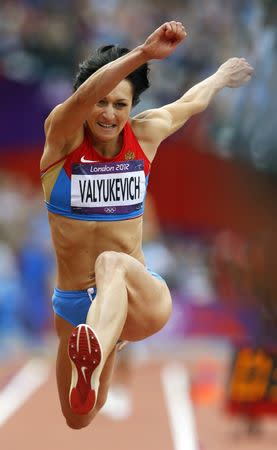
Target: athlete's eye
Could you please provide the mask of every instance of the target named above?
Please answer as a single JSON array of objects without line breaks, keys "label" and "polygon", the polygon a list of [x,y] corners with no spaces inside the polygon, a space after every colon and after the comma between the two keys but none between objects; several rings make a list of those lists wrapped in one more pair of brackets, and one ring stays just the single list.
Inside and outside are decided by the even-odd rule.
[{"label": "athlete's eye", "polygon": [[104,106],[108,103],[104,100],[99,100],[97,103],[98,106]]},{"label": "athlete's eye", "polygon": [[123,107],[127,106],[127,104],[123,102],[117,102],[116,105],[117,108],[125,108]]}]

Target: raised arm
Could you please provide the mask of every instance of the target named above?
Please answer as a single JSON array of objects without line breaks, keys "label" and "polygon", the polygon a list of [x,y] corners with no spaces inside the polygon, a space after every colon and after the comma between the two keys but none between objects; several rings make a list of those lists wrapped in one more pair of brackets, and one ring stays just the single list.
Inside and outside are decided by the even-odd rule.
[{"label": "raised arm", "polygon": [[186,33],[182,24],[178,22],[167,22],[154,31],[146,40],[143,44],[137,47],[127,54],[104,66],[92,75],[79,87],[77,91],[62,104],[57,106],[48,117],[45,124],[45,128],[48,141],[52,141],[58,148],[63,148],[75,133],[82,127],[88,116],[91,107],[115,88],[117,84],[138,67],[151,59],[162,59],[170,55],[181,41],[185,38]]},{"label": "raised arm", "polygon": [[[184,94],[181,98],[174,102],[157,109],[150,110],[140,114],[134,118],[134,125],[138,139],[144,143],[144,146],[151,148],[152,144],[154,153],[157,146],[167,137],[175,132],[182,127],[187,120],[194,114],[204,111],[218,92],[225,87],[238,88],[250,80],[254,70],[248,62],[243,58],[231,58],[221,65],[215,74],[197,84]],[[150,154],[150,158],[155,156]]]}]

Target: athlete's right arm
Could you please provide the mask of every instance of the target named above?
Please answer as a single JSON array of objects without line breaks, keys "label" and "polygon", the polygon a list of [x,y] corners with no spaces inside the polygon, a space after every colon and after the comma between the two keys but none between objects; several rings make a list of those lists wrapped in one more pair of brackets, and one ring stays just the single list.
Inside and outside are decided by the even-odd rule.
[{"label": "athlete's right arm", "polygon": [[131,72],[146,62],[146,55],[144,54],[143,47],[139,46],[127,54],[104,66],[97,71],[92,75],[63,103],[54,108],[46,120],[45,125],[45,130],[48,142],[55,143],[56,147],[63,148],[66,144],[76,133],[83,125],[89,115],[91,107],[106,95],[123,79]]},{"label": "athlete's right arm", "polygon": [[162,59],[170,55],[185,37],[186,33],[182,24],[178,22],[169,22],[162,25],[151,34],[142,45],[138,46],[127,54],[104,66],[92,75],[63,103],[55,108],[46,119],[45,130],[47,138],[48,146],[64,149],[83,125],[89,115],[91,107],[108,94],[119,82],[125,78],[133,71],[146,62],[152,59]]}]

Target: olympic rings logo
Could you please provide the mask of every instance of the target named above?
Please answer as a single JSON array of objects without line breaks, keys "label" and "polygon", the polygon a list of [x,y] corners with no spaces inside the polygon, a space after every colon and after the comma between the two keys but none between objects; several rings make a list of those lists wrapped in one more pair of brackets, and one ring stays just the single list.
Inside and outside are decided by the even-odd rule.
[{"label": "olympic rings logo", "polygon": [[111,214],[116,212],[116,208],[112,207],[108,207],[104,208],[104,211],[107,213]]}]

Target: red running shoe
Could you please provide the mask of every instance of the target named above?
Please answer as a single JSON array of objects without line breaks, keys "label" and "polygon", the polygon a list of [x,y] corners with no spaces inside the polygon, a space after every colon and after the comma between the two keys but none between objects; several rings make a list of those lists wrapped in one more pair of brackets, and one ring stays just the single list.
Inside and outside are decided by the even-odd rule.
[{"label": "red running shoe", "polygon": [[96,404],[100,373],[99,372],[99,366],[102,354],[100,344],[95,334],[89,325],[82,324],[74,328],[69,339],[68,350],[69,357],[72,365],[72,375],[69,396],[69,402],[72,410],[77,414],[84,415],[93,409]]}]

